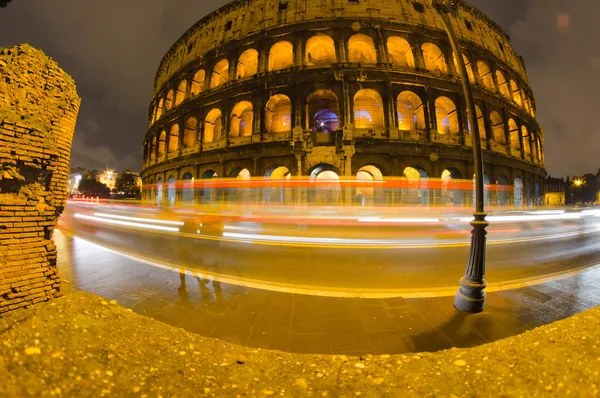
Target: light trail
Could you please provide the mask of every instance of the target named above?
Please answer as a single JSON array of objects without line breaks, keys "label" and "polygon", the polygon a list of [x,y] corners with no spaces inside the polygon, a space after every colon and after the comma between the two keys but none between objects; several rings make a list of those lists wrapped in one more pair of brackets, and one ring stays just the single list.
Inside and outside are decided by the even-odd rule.
[{"label": "light trail", "polygon": [[180,226],[184,225],[184,222],[178,221],[165,220],[133,217],[116,215],[107,213],[99,213],[97,212],[93,215],[99,217],[111,218],[129,221],[149,222],[150,223],[170,225],[176,225]]},{"label": "light trail", "polygon": [[76,218],[108,224],[124,226],[145,229],[161,231],[172,232],[179,232],[179,228],[163,226],[138,223],[131,222],[127,221],[123,221],[92,216],[77,213],[73,216]]},{"label": "light trail", "polygon": [[439,218],[390,218],[370,217],[357,218],[357,222],[368,223],[420,223],[422,224],[437,223],[441,221]]}]

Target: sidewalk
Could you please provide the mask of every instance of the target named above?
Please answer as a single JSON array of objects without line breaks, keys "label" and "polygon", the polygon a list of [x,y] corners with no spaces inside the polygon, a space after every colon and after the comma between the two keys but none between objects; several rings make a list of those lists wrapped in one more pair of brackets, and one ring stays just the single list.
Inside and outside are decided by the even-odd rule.
[{"label": "sidewalk", "polygon": [[246,396],[257,397],[274,395],[285,396],[377,397],[384,396],[423,397],[481,397],[516,396],[595,397],[599,395],[600,367],[600,307],[504,340],[470,349],[453,349],[432,353],[352,357],[346,356],[295,354],[249,348],[199,336],[136,314],[117,304],[88,293],[74,292],[61,298],[0,321],[0,397],[50,396],[138,396],[145,397]]}]

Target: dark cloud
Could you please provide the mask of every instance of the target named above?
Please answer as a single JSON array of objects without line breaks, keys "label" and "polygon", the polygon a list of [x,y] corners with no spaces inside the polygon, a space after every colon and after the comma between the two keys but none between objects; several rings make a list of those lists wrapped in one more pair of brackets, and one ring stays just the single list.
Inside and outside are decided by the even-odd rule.
[{"label": "dark cloud", "polygon": [[[105,0],[101,1],[61,0],[16,0],[0,12],[0,44],[5,45],[27,42],[42,49],[75,78],[83,101],[73,147],[73,164],[99,168],[110,167],[139,169],[141,165],[141,142],[146,129],[146,118],[155,72],[162,57],[174,41],[194,23],[208,13],[229,2],[225,0]],[[510,34],[515,50],[525,58],[532,87],[537,98],[538,118],[546,133],[546,161],[550,174],[576,174],[597,169],[600,165],[597,154],[600,147],[600,126],[595,122],[600,88],[600,26],[595,19],[600,13],[600,1],[594,0],[470,0],[472,4],[486,13]]]}]

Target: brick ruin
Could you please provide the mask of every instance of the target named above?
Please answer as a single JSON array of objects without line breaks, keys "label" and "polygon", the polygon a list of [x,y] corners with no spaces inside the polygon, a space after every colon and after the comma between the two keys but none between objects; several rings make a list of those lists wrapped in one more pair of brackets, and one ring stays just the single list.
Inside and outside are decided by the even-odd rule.
[{"label": "brick ruin", "polygon": [[61,296],[57,266],[57,251],[51,237],[58,218],[66,204],[67,186],[72,139],[81,100],[77,93],[73,79],[60,68],[56,62],[37,49],[25,44],[7,48],[0,48],[0,318],[37,303]]}]

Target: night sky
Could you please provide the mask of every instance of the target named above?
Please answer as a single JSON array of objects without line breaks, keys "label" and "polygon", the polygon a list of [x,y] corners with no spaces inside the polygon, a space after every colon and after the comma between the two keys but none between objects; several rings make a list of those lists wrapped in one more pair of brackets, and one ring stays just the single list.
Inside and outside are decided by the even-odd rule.
[{"label": "night sky", "polygon": [[[6,46],[26,42],[41,49],[75,79],[82,102],[73,145],[72,166],[141,170],[142,140],[147,128],[147,115],[155,73],[162,57],[179,37],[198,20],[230,0],[14,0],[5,8],[0,8],[0,46]],[[600,72],[600,0],[470,0],[469,2],[483,11],[507,31],[517,52],[525,58],[531,85],[537,101],[538,119],[546,133],[545,149],[548,172],[556,176],[574,175],[597,171],[600,167]]]}]

